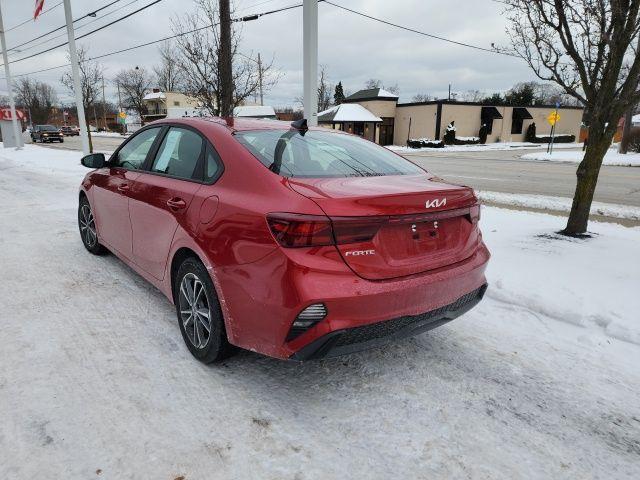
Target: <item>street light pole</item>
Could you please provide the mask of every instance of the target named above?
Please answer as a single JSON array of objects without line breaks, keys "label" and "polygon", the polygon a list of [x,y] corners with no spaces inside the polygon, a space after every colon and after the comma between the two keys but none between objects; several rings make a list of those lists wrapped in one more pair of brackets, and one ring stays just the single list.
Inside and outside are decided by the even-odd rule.
[{"label": "street light pole", "polygon": [[11,119],[15,137],[15,147],[17,151],[23,147],[22,133],[21,129],[18,125],[18,121],[15,106],[12,83],[6,46],[4,26],[2,17],[1,6],[0,4],[0,41],[3,54],[3,59],[9,99],[11,115]]},{"label": "street light pole", "polygon": [[76,105],[80,130],[80,135],[82,144],[83,154],[88,156],[89,152],[89,141],[83,101],[82,85],[80,79],[77,51],[76,48],[71,7],[70,0],[64,0],[64,7],[66,22],[73,81],[76,100]]},{"label": "street light pole", "polygon": [[318,122],[317,114],[318,92],[317,84],[318,78],[318,4],[317,0],[304,0],[303,5],[303,73],[304,77],[303,86],[303,96],[304,116],[307,120],[308,126],[317,126]]}]

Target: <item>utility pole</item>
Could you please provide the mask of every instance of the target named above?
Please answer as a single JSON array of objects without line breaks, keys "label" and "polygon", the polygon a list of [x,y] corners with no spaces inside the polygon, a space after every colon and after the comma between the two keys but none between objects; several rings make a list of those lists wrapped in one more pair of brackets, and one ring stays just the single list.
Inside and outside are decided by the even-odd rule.
[{"label": "utility pole", "polygon": [[222,117],[230,117],[232,113],[233,91],[232,65],[231,52],[231,31],[230,0],[219,0],[220,32],[220,52],[218,61],[219,63],[219,72],[221,83],[221,99],[220,112]]},{"label": "utility pole", "polygon": [[260,105],[262,106],[264,105],[263,86],[263,72],[262,67],[261,56],[259,52],[257,61],[258,65],[259,83]]},{"label": "utility pole", "polygon": [[74,87],[74,91],[76,99],[76,105],[80,130],[80,134],[84,156],[90,154],[88,133],[84,110],[82,86],[80,79],[78,60],[74,34],[73,21],[70,0],[64,0],[64,7],[66,22],[70,57]]},{"label": "utility pole", "polygon": [[317,126],[318,122],[317,114],[318,102],[318,89],[317,85],[318,79],[318,4],[317,0],[303,0],[303,73],[304,77],[303,86],[303,96],[304,116],[307,120],[308,126]]},{"label": "utility pole", "polygon": [[20,150],[23,146],[22,131],[21,127],[18,124],[17,113],[16,113],[12,82],[11,77],[7,52],[4,27],[1,9],[1,4],[0,7],[0,41],[3,54],[3,60],[7,85],[10,107],[12,124],[15,137],[15,146],[16,150]]},{"label": "utility pole", "polygon": [[102,104],[103,122],[105,131],[107,131],[106,112],[105,88],[104,80],[104,76],[102,76]]}]

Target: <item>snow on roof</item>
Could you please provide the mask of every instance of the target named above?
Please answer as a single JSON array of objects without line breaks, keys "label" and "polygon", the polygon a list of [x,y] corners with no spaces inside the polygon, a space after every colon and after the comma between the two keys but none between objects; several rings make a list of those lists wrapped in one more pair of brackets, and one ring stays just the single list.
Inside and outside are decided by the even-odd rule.
[{"label": "snow on roof", "polygon": [[166,99],[166,95],[162,92],[153,92],[146,94],[143,98],[143,100],[145,100]]},{"label": "snow on roof", "polygon": [[381,88],[374,88],[368,89],[360,90],[351,95],[346,98],[346,100],[351,101],[366,100],[370,100],[378,98],[387,99],[398,99],[398,95],[396,95],[388,91]]},{"label": "snow on roof", "polygon": [[269,106],[251,105],[253,106],[243,106],[235,107],[233,111],[233,117],[257,117],[276,116],[276,113],[273,107]]},{"label": "snow on roof", "polygon": [[368,110],[359,104],[353,103],[344,104],[344,103],[318,113],[318,121],[327,123],[336,122],[382,122],[382,119],[374,115]]}]

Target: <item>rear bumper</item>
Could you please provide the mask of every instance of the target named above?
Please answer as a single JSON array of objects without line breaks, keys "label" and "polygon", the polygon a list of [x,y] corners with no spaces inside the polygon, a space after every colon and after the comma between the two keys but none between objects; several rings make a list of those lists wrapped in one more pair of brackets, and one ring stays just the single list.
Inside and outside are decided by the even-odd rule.
[{"label": "rear bumper", "polygon": [[442,325],[467,312],[481,301],[487,288],[486,283],[479,288],[459,298],[452,303],[428,312],[413,316],[405,316],[385,321],[353,328],[334,331],[315,340],[292,355],[289,359],[299,361],[333,357],[343,355],[381,346],[390,342],[422,333]]},{"label": "rear bumper", "polygon": [[[237,346],[277,358],[300,360],[338,355],[368,348],[399,338],[416,334],[436,327],[464,313],[480,301],[487,282],[484,273],[490,254],[481,241],[475,253],[462,262],[418,275],[382,281],[369,281],[355,275],[342,260],[335,248],[321,247],[311,253],[302,249],[278,249],[255,263],[216,269],[229,341]],[[324,303],[328,313],[325,318],[292,340],[286,341],[295,317],[304,309],[314,303]],[[386,334],[346,341],[369,329],[384,330]],[[476,295],[462,305],[455,302],[475,291]],[[309,267],[309,254],[314,256],[314,268]]]}]

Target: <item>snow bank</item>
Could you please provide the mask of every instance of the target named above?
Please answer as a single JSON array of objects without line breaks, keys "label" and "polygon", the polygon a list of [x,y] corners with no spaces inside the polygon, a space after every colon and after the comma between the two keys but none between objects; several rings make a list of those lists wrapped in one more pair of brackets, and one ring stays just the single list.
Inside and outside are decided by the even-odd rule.
[{"label": "snow bank", "polygon": [[[566,151],[556,151],[555,145],[553,154],[549,154],[545,152],[538,152],[522,155],[520,158],[524,160],[532,160],[577,163],[583,160],[584,153],[582,150]],[[617,153],[617,147],[613,147],[608,150],[603,161],[603,165],[634,166],[640,166],[640,153],[629,153],[625,155]]]},{"label": "snow bank", "polygon": [[[615,338],[640,345],[640,268],[637,268],[640,251],[640,228],[626,228],[618,225],[590,222],[590,230],[595,236],[589,240],[572,239],[552,233],[564,227],[566,219],[532,212],[516,212],[486,206],[483,210],[481,224],[484,237],[493,255],[488,268],[490,286],[487,295],[492,298],[562,322],[573,324]],[[549,324],[549,334],[555,328]]]},{"label": "snow bank", "polygon": [[[495,143],[463,145],[447,145],[443,148],[437,150],[438,153],[453,152],[476,152],[502,150],[500,151],[515,150],[539,149],[546,148],[546,146],[538,144],[526,142],[497,142]],[[431,152],[435,151],[431,148],[420,148],[416,149],[405,146],[390,145],[385,147],[397,153],[413,153],[425,151]],[[581,148],[583,144],[573,143],[568,144],[559,144],[554,146],[554,149],[572,149]],[[463,137],[466,138],[476,138],[474,137]]]},{"label": "snow bank", "polygon": [[[557,211],[566,212],[570,211],[572,204],[572,199],[568,198],[539,195],[523,194],[515,194],[487,191],[476,191],[477,196],[482,200],[486,202],[515,206]],[[597,214],[610,217],[634,220],[640,220],[640,207],[599,202],[593,202],[591,210],[591,214]]]}]

